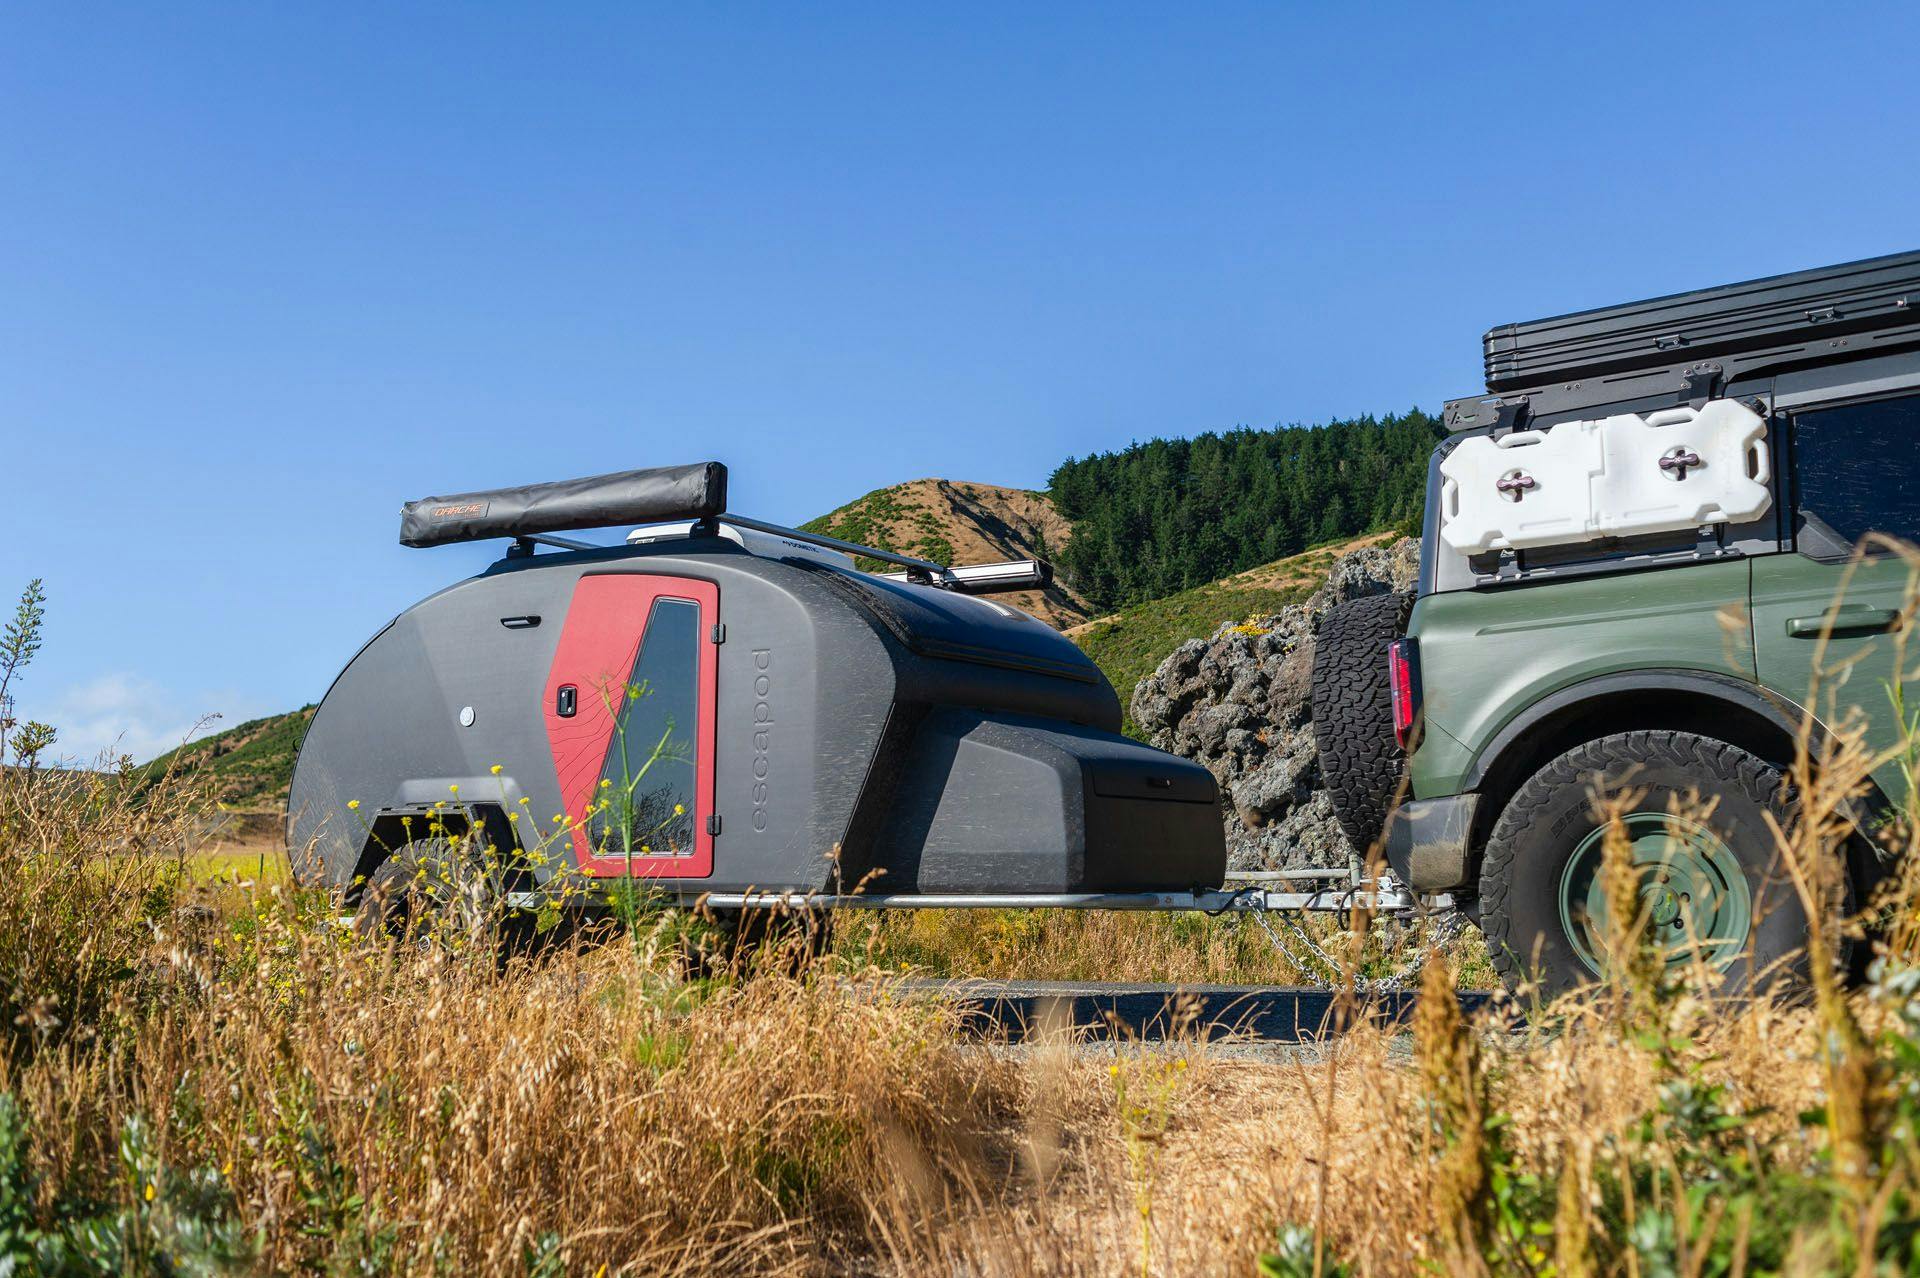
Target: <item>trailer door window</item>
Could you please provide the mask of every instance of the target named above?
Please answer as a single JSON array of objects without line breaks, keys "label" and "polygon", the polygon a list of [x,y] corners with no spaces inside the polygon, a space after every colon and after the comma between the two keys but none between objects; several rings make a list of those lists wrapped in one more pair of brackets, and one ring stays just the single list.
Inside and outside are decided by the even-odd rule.
[{"label": "trailer door window", "polygon": [[1845,556],[1869,531],[1920,543],[1920,395],[1799,413],[1794,420],[1796,519],[1799,549],[1816,557]]},{"label": "trailer door window", "polygon": [[691,855],[695,850],[699,667],[702,656],[699,605],[689,600],[661,598],[653,603],[629,680],[624,687],[608,690],[621,701],[615,713],[615,730],[593,802],[592,837],[599,857],[622,859]]}]

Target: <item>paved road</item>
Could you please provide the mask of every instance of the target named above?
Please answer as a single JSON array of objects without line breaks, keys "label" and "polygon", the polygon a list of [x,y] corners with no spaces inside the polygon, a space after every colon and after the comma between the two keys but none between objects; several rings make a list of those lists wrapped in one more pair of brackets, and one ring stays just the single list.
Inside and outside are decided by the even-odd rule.
[{"label": "paved road", "polygon": [[[900,991],[950,1000],[959,1005],[971,1027],[984,1036],[1002,1033],[1017,1040],[1043,1027],[1072,1026],[1081,1037],[1136,1039],[1149,1042],[1202,1031],[1209,1039],[1227,1037],[1274,1043],[1308,1043],[1339,1027],[1334,1024],[1335,993],[1325,988],[1209,985],[1179,987],[1161,984],[956,980],[912,980],[901,983]],[[1367,996],[1365,1007],[1393,1023],[1409,1019],[1417,996],[1411,991],[1390,991]],[[1467,990],[1458,996],[1469,1015],[1486,1007],[1492,995]]]}]

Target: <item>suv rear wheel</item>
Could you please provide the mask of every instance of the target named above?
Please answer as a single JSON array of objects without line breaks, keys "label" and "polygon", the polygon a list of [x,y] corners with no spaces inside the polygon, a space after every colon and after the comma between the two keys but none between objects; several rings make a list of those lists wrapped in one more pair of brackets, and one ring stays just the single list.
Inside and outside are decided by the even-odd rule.
[{"label": "suv rear wheel", "polygon": [[1502,812],[1488,841],[1481,877],[1480,921],[1492,960],[1510,988],[1532,978],[1549,997],[1602,976],[1609,914],[1600,872],[1606,829],[1598,800],[1616,802],[1634,862],[1641,873],[1640,914],[1647,938],[1673,967],[1699,960],[1725,973],[1729,993],[1803,970],[1806,914],[1783,863],[1767,817],[1785,826],[1790,809],[1781,772],[1745,750],[1699,735],[1670,731],[1641,731],[1604,737],[1558,756],[1522,785]]}]

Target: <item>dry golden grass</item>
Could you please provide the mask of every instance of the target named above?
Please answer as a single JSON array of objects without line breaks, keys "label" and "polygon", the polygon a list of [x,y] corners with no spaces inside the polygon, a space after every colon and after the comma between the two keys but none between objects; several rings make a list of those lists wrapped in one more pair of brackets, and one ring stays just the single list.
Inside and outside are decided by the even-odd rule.
[{"label": "dry golden grass", "polygon": [[[1291,1223],[1357,1273],[1397,1275],[1478,1263],[1471,1228],[1450,1228],[1486,1188],[1453,1193],[1429,1121],[1448,1042],[1475,1044],[1468,1085],[1506,1119],[1504,1175],[1553,1178],[1568,1161],[1652,1156],[1637,1136],[1660,1087],[1681,1076],[1727,1089],[1729,1107],[1762,1111],[1740,1135],[1781,1168],[1810,1164],[1824,1139],[1793,1117],[1827,1098],[1820,1011],[1759,1005],[1737,1015],[1685,997],[1662,1002],[1661,1036],[1682,1045],[1665,1056],[1639,1043],[1604,997],[1572,1005],[1552,1033],[1423,1029],[1417,1053],[1399,1035],[1367,1024],[1300,1060],[1245,1060],[1196,1041],[1127,1048],[1074,1047],[1058,1037],[1014,1052],[965,1041],[942,1008],[895,994],[884,974],[828,968],[798,981],[770,972],[713,985],[677,974],[668,921],[610,943],[507,964],[356,941],[296,896],[266,888],[244,914],[140,913],[118,878],[92,898],[110,924],[140,920],[142,995],[94,1034],[65,1019],[15,1038],[0,1059],[0,1086],[32,1120],[27,1160],[43,1204],[80,1201],[137,1216],[159,1176],[127,1178],[114,1151],[129,1116],[141,1117],[165,1168],[212,1170],[251,1272],[978,1274],[1246,1273]],[[164,859],[129,860],[165,879]]]},{"label": "dry golden grass", "polygon": [[[847,911],[836,921],[835,952],[845,961],[938,977],[1058,981],[1121,981],[1177,984],[1320,985],[1340,975],[1283,922],[1264,922],[1244,913],[1211,917],[1203,914],[1050,909],[973,911]],[[1359,970],[1364,979],[1392,976],[1419,959],[1432,927],[1376,919]],[[1497,983],[1477,933],[1469,929],[1444,941],[1464,988],[1490,988]],[[1295,920],[1303,933],[1324,951],[1341,934],[1343,925],[1331,915]]]},{"label": "dry golden grass", "polygon": [[110,1165],[118,1117],[137,1112],[163,1134],[162,1157],[181,1165],[218,1167],[249,1233],[259,1232],[258,1264],[272,1272],[348,1264],[426,1273],[450,1259],[458,1272],[518,1272],[548,1234],[571,1260],[638,1273],[814,1271],[874,1247],[871,1205],[911,1189],[915,1214],[938,1215],[946,1165],[971,1166],[996,1114],[1011,1104],[1007,1069],[961,1058],[936,1010],[848,1000],[831,987],[787,985],[773,979],[699,993],[669,983],[625,946],[513,971],[499,977],[473,963],[366,951],[277,914],[258,932],[250,955],[222,955],[173,937],[168,957],[203,994],[160,1009],[128,1044],[9,1063],[0,1078],[44,1130],[62,1137],[39,1148],[38,1175],[56,1185],[82,1184]]},{"label": "dry golden grass", "polygon": [[[1276,923],[1267,929],[1250,916],[1052,909],[969,911],[844,911],[834,922],[834,953],[847,965],[922,976],[1045,981],[1129,981],[1180,984],[1315,985],[1334,974]],[[221,908],[242,908],[250,887],[290,884],[287,853],[277,848],[218,849],[196,853],[185,860],[186,878],[222,899]],[[1371,979],[1395,973],[1419,956],[1431,929],[1379,920],[1360,974]],[[1477,932],[1467,928],[1444,942],[1463,989],[1493,988],[1497,983]],[[1306,932],[1324,946],[1341,928],[1326,917],[1301,922]]]}]

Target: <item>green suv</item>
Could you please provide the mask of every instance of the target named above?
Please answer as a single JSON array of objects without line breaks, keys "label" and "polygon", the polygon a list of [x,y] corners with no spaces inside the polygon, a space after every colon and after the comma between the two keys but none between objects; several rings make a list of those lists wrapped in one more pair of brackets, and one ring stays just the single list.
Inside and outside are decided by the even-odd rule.
[{"label": "green suv", "polygon": [[1738,989],[1793,965],[1808,924],[1769,823],[1787,821],[1795,798],[1785,780],[1803,735],[1818,745],[1853,720],[1891,761],[1873,770],[1870,792],[1849,808],[1848,886],[1858,900],[1884,868],[1874,836],[1882,819],[1909,799],[1902,743],[1904,634],[1914,611],[1912,565],[1884,540],[1920,541],[1920,252],[1497,328],[1485,336],[1488,394],[1452,402],[1431,466],[1418,592],[1349,603],[1323,622],[1314,683],[1322,765],[1344,824],[1360,847],[1379,841],[1395,874],[1420,891],[1454,893],[1476,916],[1503,976],[1558,991],[1599,974],[1608,914],[1600,877],[1604,801],[1619,815],[1642,879],[1641,919],[1673,963],[1705,958]]}]

